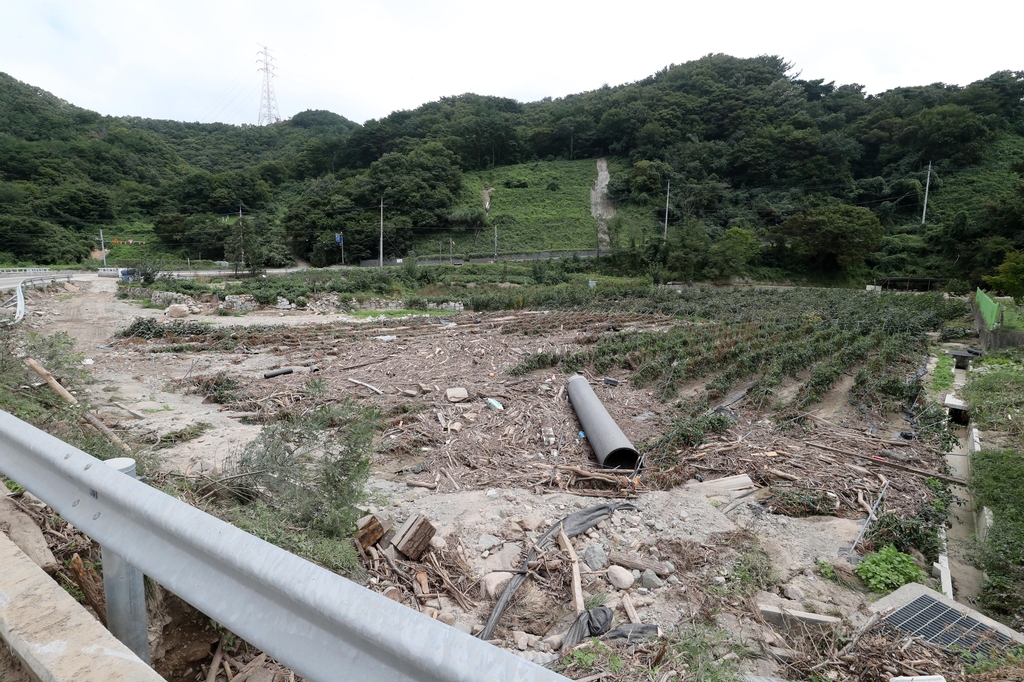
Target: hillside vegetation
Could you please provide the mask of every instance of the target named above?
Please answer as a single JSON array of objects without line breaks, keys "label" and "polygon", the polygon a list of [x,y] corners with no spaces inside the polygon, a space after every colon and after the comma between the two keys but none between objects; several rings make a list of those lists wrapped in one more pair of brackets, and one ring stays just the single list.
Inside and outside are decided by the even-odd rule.
[{"label": "hillside vegetation", "polygon": [[[540,250],[590,250],[596,245],[596,227],[588,205],[596,158],[607,157],[612,175],[608,190],[619,211],[609,226],[614,263],[661,277],[723,278],[750,273],[844,279],[897,275],[936,276],[977,284],[1024,244],[1024,187],[1015,171],[1024,170],[1024,72],[1003,71],[964,87],[937,83],[868,95],[860,85],[801,80],[781,57],[738,58],[713,54],[620,86],[530,103],[470,94],[445,98],[358,125],[329,112],[305,112],[265,128],[103,117],[0,74],[0,260],[51,263],[84,259],[100,226],[118,227],[132,221],[152,227],[153,252],[195,259],[234,259],[244,252],[251,265],[282,264],[297,256],[320,266],[341,261],[334,234],[344,232],[347,260],[377,257],[381,201],[384,205],[385,256],[430,255],[448,246],[461,255],[493,253],[493,227],[498,226],[500,253]],[[668,183],[668,244],[661,238]],[[929,196],[928,221],[920,223],[926,184]],[[484,210],[481,191],[492,187],[490,212]],[[237,223],[222,219],[241,210],[246,217]]]}]

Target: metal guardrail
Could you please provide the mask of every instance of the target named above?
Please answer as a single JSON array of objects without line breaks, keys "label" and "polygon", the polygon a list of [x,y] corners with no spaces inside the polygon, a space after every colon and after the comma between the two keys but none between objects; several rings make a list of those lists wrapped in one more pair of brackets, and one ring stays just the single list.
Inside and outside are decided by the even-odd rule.
[{"label": "metal guardrail", "polygon": [[[50,280],[55,283],[59,279],[56,276],[52,277],[42,277],[30,278],[20,281],[15,288],[15,292],[12,297],[0,304],[0,307],[5,307],[16,306],[15,317],[11,320],[3,321],[9,325],[15,325],[21,322],[24,317],[25,311],[25,306],[23,289],[26,284],[40,281]],[[66,278],[69,283],[72,279],[73,275],[67,275]],[[35,269],[38,270],[44,270],[48,271],[48,269]]]},{"label": "metal guardrail", "polygon": [[0,471],[46,502],[66,520],[208,616],[310,680],[321,682],[339,679],[454,682],[507,681],[552,682],[566,678],[504,650],[441,623],[255,537],[105,465],[101,461],[0,410]]},{"label": "metal guardrail", "polygon": [[0,268],[0,275],[11,274],[28,274],[49,273],[52,271],[48,268]]}]

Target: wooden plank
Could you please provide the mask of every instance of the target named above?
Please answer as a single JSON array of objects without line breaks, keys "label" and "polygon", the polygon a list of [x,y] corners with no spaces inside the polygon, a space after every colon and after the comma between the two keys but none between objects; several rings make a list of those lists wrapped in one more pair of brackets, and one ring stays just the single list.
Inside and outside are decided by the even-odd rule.
[{"label": "wooden plank", "polygon": [[579,566],[579,561],[575,551],[569,539],[564,532],[564,530],[560,525],[558,541],[561,547],[570,558],[572,573],[572,588],[575,607],[577,614],[582,613],[585,609],[584,599],[582,594],[581,577]]},{"label": "wooden plank", "polygon": [[414,515],[408,518],[395,534],[392,544],[397,550],[414,561],[418,561],[428,546],[436,531],[432,524],[424,516]]},{"label": "wooden plank", "polygon": [[620,603],[625,611],[630,622],[636,624],[641,624],[641,621],[633,603],[630,598],[629,594],[624,592]]},{"label": "wooden plank", "polygon": [[[355,534],[355,538],[363,548],[367,548],[377,543],[383,536],[386,529],[384,525],[376,515],[371,515],[367,521]],[[387,525],[390,526],[390,521]]]},{"label": "wooden plank", "polygon": [[669,575],[671,572],[668,565],[664,563],[632,554],[617,552],[609,552],[608,555],[609,562],[629,569],[634,569],[642,571],[650,569],[656,574],[663,577]]}]

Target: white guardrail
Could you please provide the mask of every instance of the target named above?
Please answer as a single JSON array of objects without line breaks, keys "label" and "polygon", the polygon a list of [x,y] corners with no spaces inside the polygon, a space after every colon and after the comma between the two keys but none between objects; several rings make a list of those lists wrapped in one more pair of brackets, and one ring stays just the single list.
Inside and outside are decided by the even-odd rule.
[{"label": "white guardrail", "polygon": [[[53,277],[42,277],[30,278],[20,281],[15,288],[15,293],[8,299],[2,303],[0,303],[0,307],[7,307],[16,306],[15,315],[12,320],[4,321],[10,325],[15,325],[21,322],[25,314],[24,289],[25,284],[48,280],[57,281],[57,276]],[[48,269],[22,269],[26,271],[43,271],[48,272]],[[66,280],[71,282],[73,275],[66,275]],[[0,274],[4,271],[0,269]]]},{"label": "white guardrail", "polygon": [[0,471],[44,501],[66,520],[190,604],[301,675],[315,682],[339,680],[508,681],[552,682],[567,679],[547,669],[430,618],[266,542],[115,470],[88,454],[0,410]]},{"label": "white guardrail", "polygon": [[0,275],[13,274],[43,274],[52,272],[49,268],[0,268]]}]

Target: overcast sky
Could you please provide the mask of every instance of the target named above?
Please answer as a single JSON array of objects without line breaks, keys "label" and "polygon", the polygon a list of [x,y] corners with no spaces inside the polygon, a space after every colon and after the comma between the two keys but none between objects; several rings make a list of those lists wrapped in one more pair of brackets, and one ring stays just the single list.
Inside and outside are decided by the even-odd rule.
[{"label": "overcast sky", "polygon": [[327,109],[359,122],[451,95],[472,92],[529,101],[639,80],[668,65],[719,52],[744,57],[775,53],[791,61],[804,78],[863,83],[872,94],[896,86],[941,82],[966,84],[1002,69],[1024,70],[1020,35],[1024,10],[1021,0],[919,3],[867,0],[857,3],[749,0],[572,2],[553,0],[498,2],[453,0],[337,1],[280,1],[0,0],[0,70],[82,107],[108,114],[208,122],[256,123],[261,82],[256,63],[260,43],[272,47],[278,75],[274,82],[280,113],[285,118],[307,109]]}]

